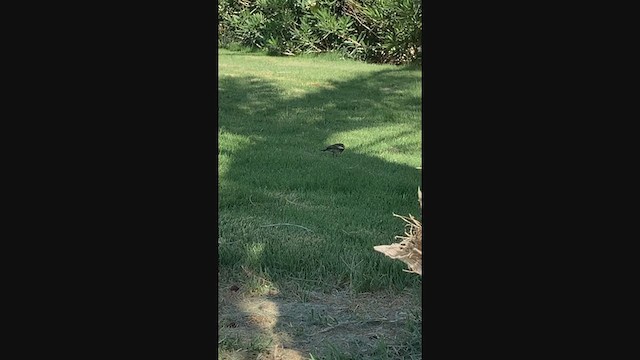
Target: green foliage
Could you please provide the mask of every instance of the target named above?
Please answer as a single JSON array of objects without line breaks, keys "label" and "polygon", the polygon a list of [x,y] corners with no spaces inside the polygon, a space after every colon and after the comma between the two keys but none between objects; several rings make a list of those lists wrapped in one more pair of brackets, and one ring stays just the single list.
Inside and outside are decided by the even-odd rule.
[{"label": "green foliage", "polygon": [[221,0],[218,5],[219,17],[219,46],[228,48],[230,44],[238,44],[264,50],[270,54],[294,55],[304,53],[337,52],[348,58],[383,63],[402,64],[421,61],[421,55],[417,50],[422,40],[422,2],[414,0]]},{"label": "green foliage", "polygon": [[261,13],[252,13],[247,10],[242,10],[239,14],[233,15],[230,19],[230,23],[233,33],[238,41],[244,44],[251,46],[262,47],[264,40],[263,32],[266,27],[266,17]]}]

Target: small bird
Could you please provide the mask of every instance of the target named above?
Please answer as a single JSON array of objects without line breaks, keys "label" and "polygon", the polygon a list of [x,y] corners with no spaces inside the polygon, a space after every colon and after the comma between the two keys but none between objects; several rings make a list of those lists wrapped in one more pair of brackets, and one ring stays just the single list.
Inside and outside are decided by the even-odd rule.
[{"label": "small bird", "polygon": [[334,144],[329,146],[321,151],[330,151],[334,156],[338,155],[344,151],[346,149],[345,148],[344,144],[340,143],[336,144]]}]

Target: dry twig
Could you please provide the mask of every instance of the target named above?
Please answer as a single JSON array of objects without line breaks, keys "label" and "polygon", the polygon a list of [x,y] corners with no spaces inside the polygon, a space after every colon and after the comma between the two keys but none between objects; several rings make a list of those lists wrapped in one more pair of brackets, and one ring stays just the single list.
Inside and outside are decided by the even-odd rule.
[{"label": "dry twig", "polygon": [[313,231],[303,226],[294,224],[284,223],[280,223],[278,224],[270,224],[259,226],[262,227],[279,226],[294,226],[302,228],[310,232],[314,232]]}]

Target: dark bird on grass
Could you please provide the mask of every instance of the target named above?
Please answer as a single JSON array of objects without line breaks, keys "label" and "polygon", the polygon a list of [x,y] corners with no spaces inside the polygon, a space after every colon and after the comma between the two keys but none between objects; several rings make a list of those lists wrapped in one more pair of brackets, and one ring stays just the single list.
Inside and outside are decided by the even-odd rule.
[{"label": "dark bird on grass", "polygon": [[334,156],[338,155],[344,151],[346,149],[345,148],[344,144],[338,143],[339,144],[334,144],[329,146],[321,151],[330,151]]}]

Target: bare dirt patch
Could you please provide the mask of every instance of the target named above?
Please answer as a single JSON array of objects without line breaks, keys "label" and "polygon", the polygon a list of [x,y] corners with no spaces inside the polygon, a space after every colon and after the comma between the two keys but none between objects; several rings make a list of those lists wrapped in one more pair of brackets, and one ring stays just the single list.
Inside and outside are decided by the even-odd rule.
[{"label": "bare dirt patch", "polygon": [[399,294],[384,293],[351,295],[346,291],[336,291],[332,293],[306,292],[300,301],[300,294],[289,294],[273,291],[259,294],[237,285],[220,285],[219,292],[218,324],[219,332],[218,346],[220,359],[236,360],[261,359],[401,359],[421,359],[421,293],[416,289]]}]

